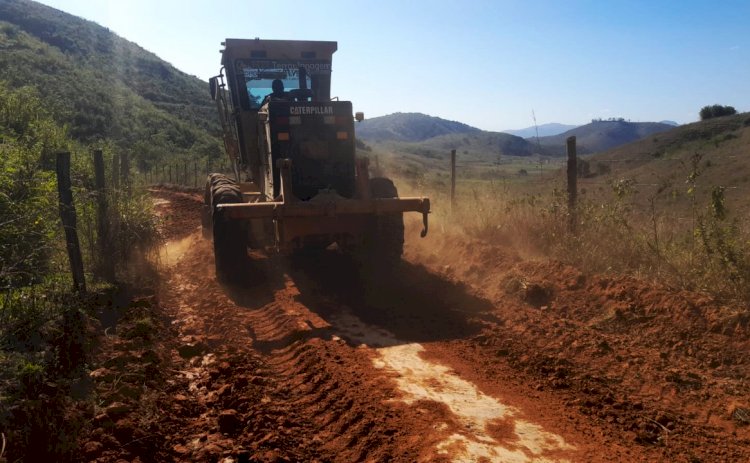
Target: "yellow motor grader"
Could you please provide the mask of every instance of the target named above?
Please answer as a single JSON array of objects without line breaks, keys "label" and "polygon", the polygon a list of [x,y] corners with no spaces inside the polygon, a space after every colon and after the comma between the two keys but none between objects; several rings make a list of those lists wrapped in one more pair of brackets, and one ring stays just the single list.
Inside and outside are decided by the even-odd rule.
[{"label": "yellow motor grader", "polygon": [[396,187],[390,179],[380,177],[370,178],[367,158],[356,158],[354,121],[364,120],[363,113],[353,114],[352,103],[331,98],[331,65],[337,42],[245,39],[225,39],[220,74],[209,81],[211,94],[217,105],[225,147],[233,169],[233,175],[209,174],[206,184],[202,217],[204,233],[213,239],[217,278],[224,281],[239,279],[250,248],[286,253],[308,249],[326,249],[334,243],[343,251],[353,253],[366,267],[386,268],[401,260],[404,238],[403,212],[421,212],[424,225],[421,236],[427,235],[430,200],[424,197],[399,198]]}]

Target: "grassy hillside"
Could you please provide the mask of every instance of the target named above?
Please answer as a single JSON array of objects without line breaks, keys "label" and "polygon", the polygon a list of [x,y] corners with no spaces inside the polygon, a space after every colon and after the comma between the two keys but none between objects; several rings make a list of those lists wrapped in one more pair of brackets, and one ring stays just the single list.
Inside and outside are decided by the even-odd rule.
[{"label": "grassy hillside", "polygon": [[185,74],[137,45],[117,36],[104,27],[29,0],[3,0],[0,4],[0,80],[5,81],[11,89],[27,85],[36,88],[45,104],[58,121],[68,126],[70,135],[76,140],[84,142],[110,142],[122,150],[129,150],[137,160],[141,168],[147,169],[159,159],[166,156],[217,157],[221,152],[216,133],[218,129],[214,108],[208,94],[207,85],[199,79]]},{"label": "grassy hillside", "polygon": [[[645,204],[651,196],[658,194],[659,198],[673,210],[686,214],[693,200],[700,202],[708,200],[714,187],[724,187],[728,206],[744,213],[750,211],[750,202],[746,200],[750,191],[750,112],[737,115],[717,118],[678,127],[596,155],[589,159],[591,173],[604,172],[589,179],[583,179],[582,183],[600,184],[618,179],[631,179],[638,192],[639,203]],[[690,180],[694,185],[694,196],[685,195],[686,185]]]}]

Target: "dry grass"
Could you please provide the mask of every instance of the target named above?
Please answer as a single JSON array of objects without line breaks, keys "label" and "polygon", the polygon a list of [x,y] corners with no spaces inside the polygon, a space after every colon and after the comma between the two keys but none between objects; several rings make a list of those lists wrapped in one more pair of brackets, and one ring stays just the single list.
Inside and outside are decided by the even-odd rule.
[{"label": "dry grass", "polygon": [[451,212],[449,196],[444,188],[437,189],[423,183],[421,193],[430,196],[433,205],[432,228],[453,234],[463,234],[512,249],[521,256],[531,259],[554,259],[573,265],[586,272],[626,274],[688,289],[708,292],[719,298],[750,301],[750,240],[747,224],[724,209],[724,215],[716,215],[723,199],[695,200],[692,212],[674,211],[671,205],[674,199],[666,189],[658,194],[651,191],[638,192],[632,180],[617,181],[579,196],[574,232],[569,228],[570,221],[564,184],[552,176],[546,184],[532,183],[460,182],[455,206]]}]

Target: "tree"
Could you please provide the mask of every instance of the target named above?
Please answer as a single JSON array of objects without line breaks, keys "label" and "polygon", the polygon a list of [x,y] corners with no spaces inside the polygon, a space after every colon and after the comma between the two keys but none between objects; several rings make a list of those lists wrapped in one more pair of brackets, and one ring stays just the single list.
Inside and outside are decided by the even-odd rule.
[{"label": "tree", "polygon": [[737,112],[735,108],[731,106],[724,106],[717,104],[710,106],[704,106],[700,111],[700,116],[701,120],[705,120],[717,117],[732,115],[736,114]]}]

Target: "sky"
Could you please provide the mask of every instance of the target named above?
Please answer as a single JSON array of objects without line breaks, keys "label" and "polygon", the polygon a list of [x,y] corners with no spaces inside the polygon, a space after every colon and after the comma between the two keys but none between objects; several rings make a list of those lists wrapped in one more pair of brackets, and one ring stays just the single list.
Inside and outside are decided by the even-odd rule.
[{"label": "sky", "polygon": [[219,72],[221,42],[226,38],[247,38],[338,41],[338,49],[333,58],[332,95],[353,102],[355,111],[363,111],[368,118],[399,112],[419,112],[495,131],[527,127],[545,123],[585,124],[596,118],[622,117],[635,122],[671,120],[680,123],[696,122],[701,107],[712,104],[733,105],[739,112],[750,111],[750,0],[695,1],[691,0],[461,0],[379,0],[375,1],[301,0],[41,0],[45,4],[95,22],[136,43],[185,72],[205,80]]}]

